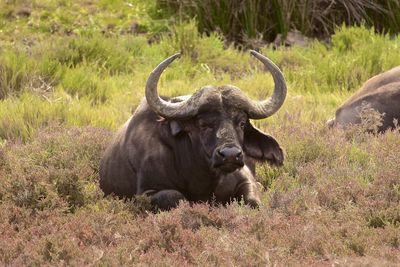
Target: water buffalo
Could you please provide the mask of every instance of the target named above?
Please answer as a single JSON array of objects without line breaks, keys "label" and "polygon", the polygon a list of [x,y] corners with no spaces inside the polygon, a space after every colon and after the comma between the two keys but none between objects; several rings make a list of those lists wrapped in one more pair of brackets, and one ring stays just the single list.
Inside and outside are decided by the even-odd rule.
[{"label": "water buffalo", "polygon": [[375,110],[382,115],[382,121],[376,130],[379,132],[383,132],[388,129],[395,127],[394,121],[400,119],[400,66],[373,77],[363,84],[363,86],[351,97],[338,108],[334,119],[328,120],[327,124],[331,127],[337,126],[341,127],[345,127],[352,124],[360,124],[362,121],[362,111],[363,107]]},{"label": "water buffalo", "polygon": [[277,112],[285,100],[287,89],[283,75],[277,66],[267,58],[255,51],[251,51],[252,55],[262,62],[271,73],[275,84],[273,94],[269,99],[262,101],[251,100],[237,87],[230,85],[216,87],[207,85],[196,91],[193,95],[176,97],[171,99],[160,98],[157,91],[157,85],[161,74],[168,65],[181,55],[177,54],[166,59],[155,68],[148,78],[144,98],[132,116],[118,132],[102,158],[100,170],[100,187],[106,195],[112,193],[118,196],[130,198],[135,195],[148,195],[154,206],[162,210],[167,210],[177,205],[179,200],[198,201],[215,201],[223,204],[233,199],[243,199],[244,203],[257,208],[260,202],[255,176],[255,161],[266,162],[280,166],[284,159],[283,151],[275,139],[252,126],[249,119],[263,119]]}]

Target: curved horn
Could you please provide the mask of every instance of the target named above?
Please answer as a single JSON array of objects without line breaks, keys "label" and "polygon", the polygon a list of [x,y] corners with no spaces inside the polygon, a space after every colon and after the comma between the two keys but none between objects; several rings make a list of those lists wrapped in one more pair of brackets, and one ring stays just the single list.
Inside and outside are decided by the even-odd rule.
[{"label": "curved horn", "polygon": [[266,118],[277,112],[284,102],[287,93],[287,89],[285,80],[282,73],[278,67],[270,60],[268,58],[253,50],[251,50],[250,53],[264,64],[265,67],[269,70],[272,75],[275,85],[273,95],[269,98],[263,101],[256,101],[250,100],[248,114],[251,119],[261,119]]},{"label": "curved horn", "polygon": [[145,96],[148,103],[152,110],[161,116],[167,118],[182,118],[190,116],[196,114],[197,110],[195,102],[192,98],[190,98],[181,102],[172,103],[164,100],[159,97],[157,89],[157,84],[162,73],[168,66],[168,65],[181,56],[179,52],[161,62],[151,73],[148,78],[146,85],[145,92]]}]

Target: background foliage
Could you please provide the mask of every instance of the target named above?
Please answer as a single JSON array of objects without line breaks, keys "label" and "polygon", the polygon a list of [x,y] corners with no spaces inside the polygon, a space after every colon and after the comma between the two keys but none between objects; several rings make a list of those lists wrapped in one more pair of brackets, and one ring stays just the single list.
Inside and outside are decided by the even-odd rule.
[{"label": "background foliage", "polygon": [[400,32],[400,2],[396,0],[375,1],[365,0],[341,0],[337,1],[323,0],[253,0],[249,1],[243,0],[157,0],[157,7],[164,11],[159,13],[165,17],[167,13],[180,19],[197,18],[199,31],[208,34],[214,31],[219,31],[230,41],[246,45],[251,39],[260,38],[272,42],[278,34],[286,35],[289,30],[298,30],[308,36],[323,38],[333,34],[337,25],[362,25],[373,26],[380,32],[388,32],[394,34]]},{"label": "background foliage", "polygon": [[[287,100],[279,112],[269,119],[253,122],[261,129],[275,136],[286,150],[286,163],[281,169],[263,165],[258,168],[259,181],[265,186],[261,210],[251,210],[237,203],[224,207],[209,208],[206,204],[189,205],[185,202],[172,212],[147,213],[148,200],[143,198],[125,201],[110,197],[104,198],[98,186],[98,172],[101,155],[115,130],[129,117],[143,96],[145,82],[149,73],[161,60],[177,51],[183,51],[183,57],[164,72],[160,82],[160,93],[171,96],[190,93],[207,84],[236,84],[252,97],[260,99],[270,95],[273,85],[272,78],[255,59],[229,45],[230,35],[220,30],[216,32],[206,29],[206,22],[216,28],[216,17],[229,29],[236,30],[225,24],[226,14],[218,14],[218,7],[203,21],[199,14],[193,19],[193,12],[202,8],[189,1],[172,2],[128,0],[98,0],[94,1],[44,0],[29,1],[9,0],[0,3],[0,265],[133,265],[137,264],[188,265],[368,265],[394,265],[400,261],[400,171],[399,130],[376,136],[363,133],[364,125],[344,131],[328,131],[323,123],[334,114],[336,107],[370,77],[398,65],[400,61],[400,40],[397,33],[398,1],[379,2],[389,13],[380,13],[382,9],[361,8],[363,1],[346,1],[348,12],[357,10],[362,18],[350,15],[356,24],[365,19],[365,24],[357,27],[343,26],[334,27],[332,23],[318,24],[318,17],[347,23],[342,11],[339,15],[319,13],[326,1],[295,1],[300,4],[312,4],[318,7],[304,11],[283,1],[247,1],[249,19],[240,23],[232,38],[238,42],[253,38],[260,32],[268,39],[285,30],[296,28],[309,35],[323,36],[333,32],[328,41],[312,40],[307,46],[277,47],[262,45],[260,51],[271,58],[283,70],[289,89]],[[280,5],[281,11],[260,18],[251,10],[261,5]],[[302,29],[297,23],[302,16],[309,19]],[[345,2],[337,1],[331,10],[338,10]],[[232,5],[242,8],[244,1],[231,1]],[[278,21],[271,24],[261,20],[266,18]],[[217,2],[205,1],[211,7]],[[283,26],[272,26],[280,20]],[[264,28],[253,28],[259,22]]]}]

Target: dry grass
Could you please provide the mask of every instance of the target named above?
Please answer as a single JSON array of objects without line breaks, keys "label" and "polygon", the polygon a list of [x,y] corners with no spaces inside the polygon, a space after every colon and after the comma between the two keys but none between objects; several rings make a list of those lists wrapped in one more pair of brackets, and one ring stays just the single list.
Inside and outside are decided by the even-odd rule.
[{"label": "dry grass", "polygon": [[199,265],[203,266],[220,265],[252,266],[267,265],[346,265],[373,264],[395,265],[400,259],[400,178],[400,152],[395,148],[400,146],[400,131],[375,136],[363,133],[361,128],[355,128],[353,132],[329,131],[321,125],[298,122],[294,117],[286,117],[279,126],[268,127],[268,131],[274,134],[286,148],[287,160],[283,168],[275,169],[265,166],[259,167],[259,179],[267,188],[262,196],[263,204],[260,210],[253,210],[234,203],[227,207],[211,207],[206,204],[190,205],[184,202],[176,210],[155,214],[145,212],[149,202],[144,198],[129,202],[110,198],[104,199],[98,187],[98,170],[99,158],[110,136],[109,132],[91,128],[81,129],[53,127],[41,132],[30,144],[7,144],[0,151],[0,173],[1,177],[0,204],[0,228],[3,234],[0,240],[0,263],[14,265],[137,265]]}]

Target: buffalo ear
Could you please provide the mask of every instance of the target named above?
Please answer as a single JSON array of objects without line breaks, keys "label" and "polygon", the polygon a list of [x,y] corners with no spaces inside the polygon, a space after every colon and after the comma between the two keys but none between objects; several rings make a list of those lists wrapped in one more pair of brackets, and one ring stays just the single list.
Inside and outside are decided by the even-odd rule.
[{"label": "buffalo ear", "polygon": [[282,165],[284,158],[284,154],[282,149],[279,144],[275,139],[275,138],[262,132],[250,124],[248,121],[244,130],[244,151],[246,155],[257,160],[262,161],[266,161],[274,165]]},{"label": "buffalo ear", "polygon": [[181,126],[177,121],[173,120],[168,122],[170,123],[169,124],[172,135],[175,136],[177,135],[183,130]]}]

